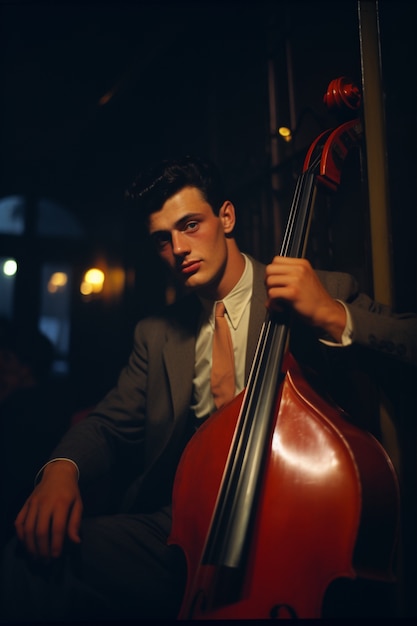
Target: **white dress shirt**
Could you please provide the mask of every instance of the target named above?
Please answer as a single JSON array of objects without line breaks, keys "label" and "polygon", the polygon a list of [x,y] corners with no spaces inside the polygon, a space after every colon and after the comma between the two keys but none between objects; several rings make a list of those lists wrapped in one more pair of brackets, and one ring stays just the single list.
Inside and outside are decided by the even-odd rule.
[{"label": "white dress shirt", "polygon": [[[245,378],[246,347],[250,313],[250,304],[252,293],[253,273],[252,262],[244,255],[245,261],[245,267],[241,278],[232,290],[223,300],[226,310],[225,315],[231,332],[234,354],[235,365],[236,395],[244,388]],[[216,302],[200,298],[203,307],[196,344],[195,359],[195,373],[193,381],[193,403],[191,408],[197,418],[204,418],[211,414],[215,409],[210,383],[212,359],[212,342],[214,330],[214,314]]]}]

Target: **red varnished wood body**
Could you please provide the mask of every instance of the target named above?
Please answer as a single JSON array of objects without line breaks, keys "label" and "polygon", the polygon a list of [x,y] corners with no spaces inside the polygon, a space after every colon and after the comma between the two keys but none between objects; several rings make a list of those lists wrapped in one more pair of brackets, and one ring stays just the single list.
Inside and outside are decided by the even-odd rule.
[{"label": "red varnished wood body", "polygon": [[229,405],[212,416],[198,431],[187,446],[178,469],[173,494],[173,524],[170,543],[177,544],[184,552],[188,569],[188,583],[179,619],[265,619],[273,617],[317,618],[321,616],[323,597],[330,583],[337,578],[359,576],[390,581],[392,560],[397,527],[398,491],[396,477],[389,459],[379,443],[369,434],[351,424],[338,408],[326,401],[313,390],[291,356],[287,354],[285,366],[286,375],[277,398],[277,412],[262,482],[261,495],[252,530],[245,571],[237,593],[227,571],[212,564],[202,564],[201,560],[243,398],[243,392]]}]

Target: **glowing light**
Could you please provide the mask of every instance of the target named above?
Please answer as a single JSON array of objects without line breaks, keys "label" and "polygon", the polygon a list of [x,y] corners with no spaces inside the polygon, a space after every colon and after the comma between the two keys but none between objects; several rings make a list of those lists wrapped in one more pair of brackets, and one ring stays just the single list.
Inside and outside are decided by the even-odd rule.
[{"label": "glowing light", "polygon": [[85,274],[82,282],[80,288],[80,292],[84,295],[90,295],[94,293],[100,293],[103,289],[104,282],[105,278],[104,272],[97,268],[90,268]]},{"label": "glowing light", "polygon": [[64,272],[56,272],[51,275],[47,287],[49,293],[55,293],[59,291],[64,289],[68,281],[68,275]]},{"label": "glowing light", "polygon": [[282,126],[284,127],[280,127],[278,130],[279,135],[287,142],[291,142],[292,138],[292,133],[290,128],[286,127]]},{"label": "glowing light", "polygon": [[13,259],[9,259],[4,262],[3,267],[3,273],[7,276],[12,276],[16,274],[17,270],[17,262]]}]

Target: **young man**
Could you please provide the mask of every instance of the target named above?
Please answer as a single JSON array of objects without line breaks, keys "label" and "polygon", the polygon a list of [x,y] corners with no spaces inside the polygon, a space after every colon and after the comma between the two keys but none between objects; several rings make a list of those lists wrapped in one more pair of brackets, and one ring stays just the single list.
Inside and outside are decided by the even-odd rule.
[{"label": "young man", "polygon": [[[175,618],[180,605],[186,571],[180,551],[166,545],[171,526],[170,499],[175,472],[183,447],[200,422],[216,410],[210,384],[214,305],[223,300],[232,337],[235,362],[235,394],[244,387],[265,313],[265,305],[290,308],[294,318],[294,335],[301,338],[295,351],[313,361],[326,364],[330,352],[332,361],[342,362],[350,344],[371,352],[370,335],[379,339],[372,344],[381,347],[391,342],[402,359],[413,359],[413,323],[389,316],[389,311],[357,293],[355,281],[345,274],[315,273],[307,261],[277,257],[266,267],[241,253],[234,238],[235,208],[224,192],[213,166],[197,159],[187,158],[165,163],[133,186],[131,194],[143,211],[147,228],[158,252],[184,290],[184,296],[159,315],[141,321],[136,327],[132,354],[115,387],[92,412],[90,416],[68,432],[41,473],[40,480],[15,521],[20,546],[10,545],[4,561],[3,602],[4,618],[26,620]],[[104,485],[122,495],[115,509],[91,516],[82,515],[95,491]]]}]

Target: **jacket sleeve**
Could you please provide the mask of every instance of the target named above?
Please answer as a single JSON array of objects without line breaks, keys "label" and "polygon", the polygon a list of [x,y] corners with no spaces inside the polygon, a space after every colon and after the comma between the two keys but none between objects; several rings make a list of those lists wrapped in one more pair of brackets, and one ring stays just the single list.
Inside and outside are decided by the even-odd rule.
[{"label": "jacket sleeve", "polygon": [[146,322],[141,322],[136,326],[133,347],[127,364],[121,372],[115,386],[98,404],[86,418],[69,429],[53,452],[50,458],[69,458],[77,464],[82,478],[94,481],[97,477],[115,470],[117,458],[117,468],[122,458],[125,470],[140,471],[144,456],[145,428],[145,415],[147,388],[149,354],[147,338],[149,336]]},{"label": "jacket sleeve", "polygon": [[364,294],[359,294],[352,303],[347,303],[351,314],[353,325],[353,341],[360,345],[367,346],[371,349],[412,365],[417,365],[417,315],[410,313],[394,314],[390,308],[375,302]]},{"label": "jacket sleeve", "polygon": [[359,292],[357,281],[349,274],[334,272],[323,272],[318,272],[319,278],[332,296],[343,301],[349,309],[353,325],[353,331],[352,340],[355,345],[365,347],[411,365],[417,365],[417,315],[413,313],[396,314],[389,306],[374,301],[367,295]]}]

